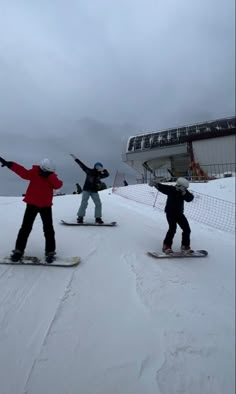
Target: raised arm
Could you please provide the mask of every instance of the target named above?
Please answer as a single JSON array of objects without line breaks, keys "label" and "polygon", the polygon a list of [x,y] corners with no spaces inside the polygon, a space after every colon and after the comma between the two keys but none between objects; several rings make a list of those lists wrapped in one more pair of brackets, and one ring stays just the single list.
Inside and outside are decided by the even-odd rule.
[{"label": "raised arm", "polygon": [[172,189],[169,185],[164,185],[158,182],[159,183],[157,183],[153,186],[160,191],[162,193],[168,195],[171,193]]},{"label": "raised arm", "polygon": [[74,158],[75,162],[81,167],[84,172],[88,173],[88,172],[90,169],[80,160],[74,155],[72,154],[69,155],[73,158]]},{"label": "raised arm", "polygon": [[12,164],[9,168],[19,176],[23,179],[28,180],[30,180],[32,175],[32,169],[29,169],[29,170],[18,164],[14,162],[12,162]]}]

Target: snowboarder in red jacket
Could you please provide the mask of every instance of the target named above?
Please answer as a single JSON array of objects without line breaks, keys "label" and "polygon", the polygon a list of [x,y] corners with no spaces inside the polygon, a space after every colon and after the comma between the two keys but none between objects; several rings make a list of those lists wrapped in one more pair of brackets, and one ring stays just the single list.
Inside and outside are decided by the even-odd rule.
[{"label": "snowboarder in red jacket", "polygon": [[33,226],[33,224],[38,213],[40,214],[42,220],[45,239],[45,254],[47,263],[52,263],[55,258],[56,249],[55,236],[52,217],[52,208],[53,190],[62,188],[63,183],[57,176],[55,173],[55,167],[49,159],[43,159],[39,165],[33,165],[31,169],[27,169],[16,163],[11,161],[7,161],[0,157],[0,162],[2,167],[6,166],[22,178],[29,181],[29,184],[23,200],[27,204],[22,224],[18,234],[14,250],[11,256],[11,260],[15,262],[19,261],[23,256],[27,241]]}]

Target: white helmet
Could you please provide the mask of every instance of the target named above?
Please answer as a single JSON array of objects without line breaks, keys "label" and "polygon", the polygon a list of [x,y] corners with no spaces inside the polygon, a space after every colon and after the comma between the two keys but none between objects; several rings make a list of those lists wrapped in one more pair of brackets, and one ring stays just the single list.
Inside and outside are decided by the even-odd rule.
[{"label": "white helmet", "polygon": [[40,168],[44,171],[55,172],[56,168],[53,162],[47,158],[46,158],[42,160],[40,164]]},{"label": "white helmet", "polygon": [[187,189],[189,186],[189,181],[185,178],[181,177],[177,179],[176,184],[177,187],[181,187]]}]

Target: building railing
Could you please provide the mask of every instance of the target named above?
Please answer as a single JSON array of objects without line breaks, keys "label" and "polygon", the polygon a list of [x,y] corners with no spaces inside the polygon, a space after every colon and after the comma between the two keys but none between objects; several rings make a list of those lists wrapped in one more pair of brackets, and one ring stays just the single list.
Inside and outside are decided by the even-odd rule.
[{"label": "building railing", "polygon": [[199,165],[194,167],[191,162],[189,169],[184,170],[173,173],[169,169],[165,168],[161,168],[156,170],[153,170],[153,174],[158,178],[165,178],[166,181],[174,181],[177,177],[182,176],[186,177],[188,180],[195,181],[206,181],[216,179],[229,177],[236,176],[236,163],[224,163],[204,165]]},{"label": "building railing", "polygon": [[220,136],[236,134],[236,117],[232,117],[208,122],[201,123],[197,123],[193,125],[185,126],[177,128],[168,129],[150,133],[134,136],[129,138],[128,143],[127,149],[127,153],[135,151],[150,150],[150,149],[166,147],[172,145],[176,145],[183,144],[187,142],[199,139],[216,137]]}]

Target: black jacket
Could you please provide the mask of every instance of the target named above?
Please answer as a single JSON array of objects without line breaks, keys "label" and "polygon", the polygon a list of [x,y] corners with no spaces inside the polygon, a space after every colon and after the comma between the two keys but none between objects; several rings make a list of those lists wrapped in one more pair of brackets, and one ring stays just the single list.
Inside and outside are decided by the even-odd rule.
[{"label": "black jacket", "polygon": [[169,214],[174,214],[183,213],[184,209],[184,201],[189,202],[191,202],[194,198],[193,194],[186,190],[185,194],[183,196],[182,192],[177,190],[175,186],[165,185],[158,183],[155,187],[162,193],[167,195],[167,200],[165,208],[165,212]]},{"label": "black jacket", "polygon": [[76,163],[79,164],[79,165],[86,174],[87,175],[85,181],[83,188],[84,191],[94,192],[98,192],[100,189],[102,185],[101,184],[101,179],[105,178],[109,176],[109,172],[105,169],[103,171],[99,171],[94,168],[89,168],[82,162],[78,159],[75,159]]}]

